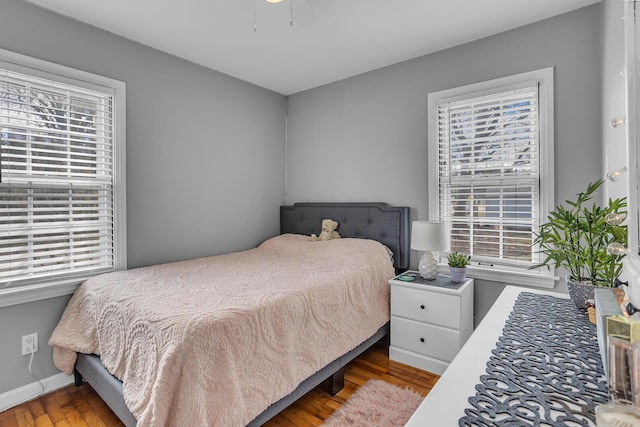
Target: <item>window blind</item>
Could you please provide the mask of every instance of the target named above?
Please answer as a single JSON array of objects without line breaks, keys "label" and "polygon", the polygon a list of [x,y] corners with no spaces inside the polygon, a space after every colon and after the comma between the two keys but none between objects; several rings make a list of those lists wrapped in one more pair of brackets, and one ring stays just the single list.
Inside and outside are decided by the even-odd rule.
[{"label": "window blind", "polygon": [[7,286],[90,272],[102,272],[114,269],[114,185],[113,94],[36,77],[8,70],[0,70],[0,285]]},{"label": "window blind", "polygon": [[532,246],[534,234],[539,221],[539,186],[540,178],[538,84],[534,82],[519,88],[489,95],[438,103],[437,107],[439,218],[448,225],[450,234],[450,250],[471,254],[474,261],[507,265],[516,264],[521,265],[535,262],[537,254]]}]

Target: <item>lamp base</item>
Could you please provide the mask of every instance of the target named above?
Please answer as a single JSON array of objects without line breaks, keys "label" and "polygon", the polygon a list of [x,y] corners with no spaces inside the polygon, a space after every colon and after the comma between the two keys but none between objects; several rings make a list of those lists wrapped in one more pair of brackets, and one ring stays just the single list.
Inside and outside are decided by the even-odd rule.
[{"label": "lamp base", "polygon": [[423,255],[420,260],[418,268],[420,276],[427,280],[435,280],[439,273],[438,261],[436,256],[434,252],[429,251],[425,251]]}]

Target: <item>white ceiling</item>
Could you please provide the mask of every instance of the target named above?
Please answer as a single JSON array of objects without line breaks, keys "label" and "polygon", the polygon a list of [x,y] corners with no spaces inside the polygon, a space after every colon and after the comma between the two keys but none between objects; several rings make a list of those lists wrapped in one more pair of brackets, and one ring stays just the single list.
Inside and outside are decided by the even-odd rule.
[{"label": "white ceiling", "polygon": [[[269,89],[287,95],[484,37],[595,3],[601,0],[286,0],[276,5],[260,0],[24,0],[160,50]],[[293,27],[289,24],[291,2],[293,2]],[[254,32],[254,6],[256,28]]]}]

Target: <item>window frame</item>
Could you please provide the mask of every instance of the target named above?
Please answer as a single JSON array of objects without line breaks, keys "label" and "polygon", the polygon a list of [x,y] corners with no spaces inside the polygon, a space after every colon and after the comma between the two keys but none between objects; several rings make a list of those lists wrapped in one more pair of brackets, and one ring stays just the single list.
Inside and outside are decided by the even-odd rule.
[{"label": "window frame", "polygon": [[[550,67],[518,74],[430,93],[428,95],[428,181],[429,219],[440,220],[439,192],[438,139],[438,105],[444,102],[472,98],[499,93],[527,82],[535,81],[539,83],[538,99],[539,107],[539,221],[545,221],[554,204],[554,68]],[[524,268],[495,265],[483,265],[473,261],[468,267],[468,276],[473,278],[543,288],[553,288],[557,279],[554,269],[543,267],[531,270]],[[443,271],[447,271],[446,253],[442,252],[440,262]]]},{"label": "window frame", "polygon": [[[79,87],[113,93],[113,199],[113,222],[114,270],[127,270],[126,184],[126,86],[124,82],[1,49],[0,50],[0,68]],[[0,286],[0,307],[9,306],[72,294],[80,283],[96,274],[86,273],[4,288]]]}]

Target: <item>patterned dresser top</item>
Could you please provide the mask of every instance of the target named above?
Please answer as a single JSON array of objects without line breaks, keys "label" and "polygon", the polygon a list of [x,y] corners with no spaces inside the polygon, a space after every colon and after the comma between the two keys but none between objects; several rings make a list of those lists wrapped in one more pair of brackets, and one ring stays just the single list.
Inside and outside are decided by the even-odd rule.
[{"label": "patterned dresser top", "polygon": [[444,426],[595,426],[595,406],[609,400],[597,340],[596,327],[589,322],[586,312],[577,309],[564,294],[507,286],[466,343],[409,421],[405,427]]},{"label": "patterned dresser top", "polygon": [[570,300],[544,295],[522,292],[517,300],[486,366],[486,374],[481,376],[475,396],[468,398],[470,407],[465,410],[465,416],[459,420],[459,426],[493,426],[497,423],[507,425],[561,426],[568,425],[595,425],[595,406],[608,400],[608,392],[597,342],[595,325],[590,323],[585,312],[578,310]]}]

